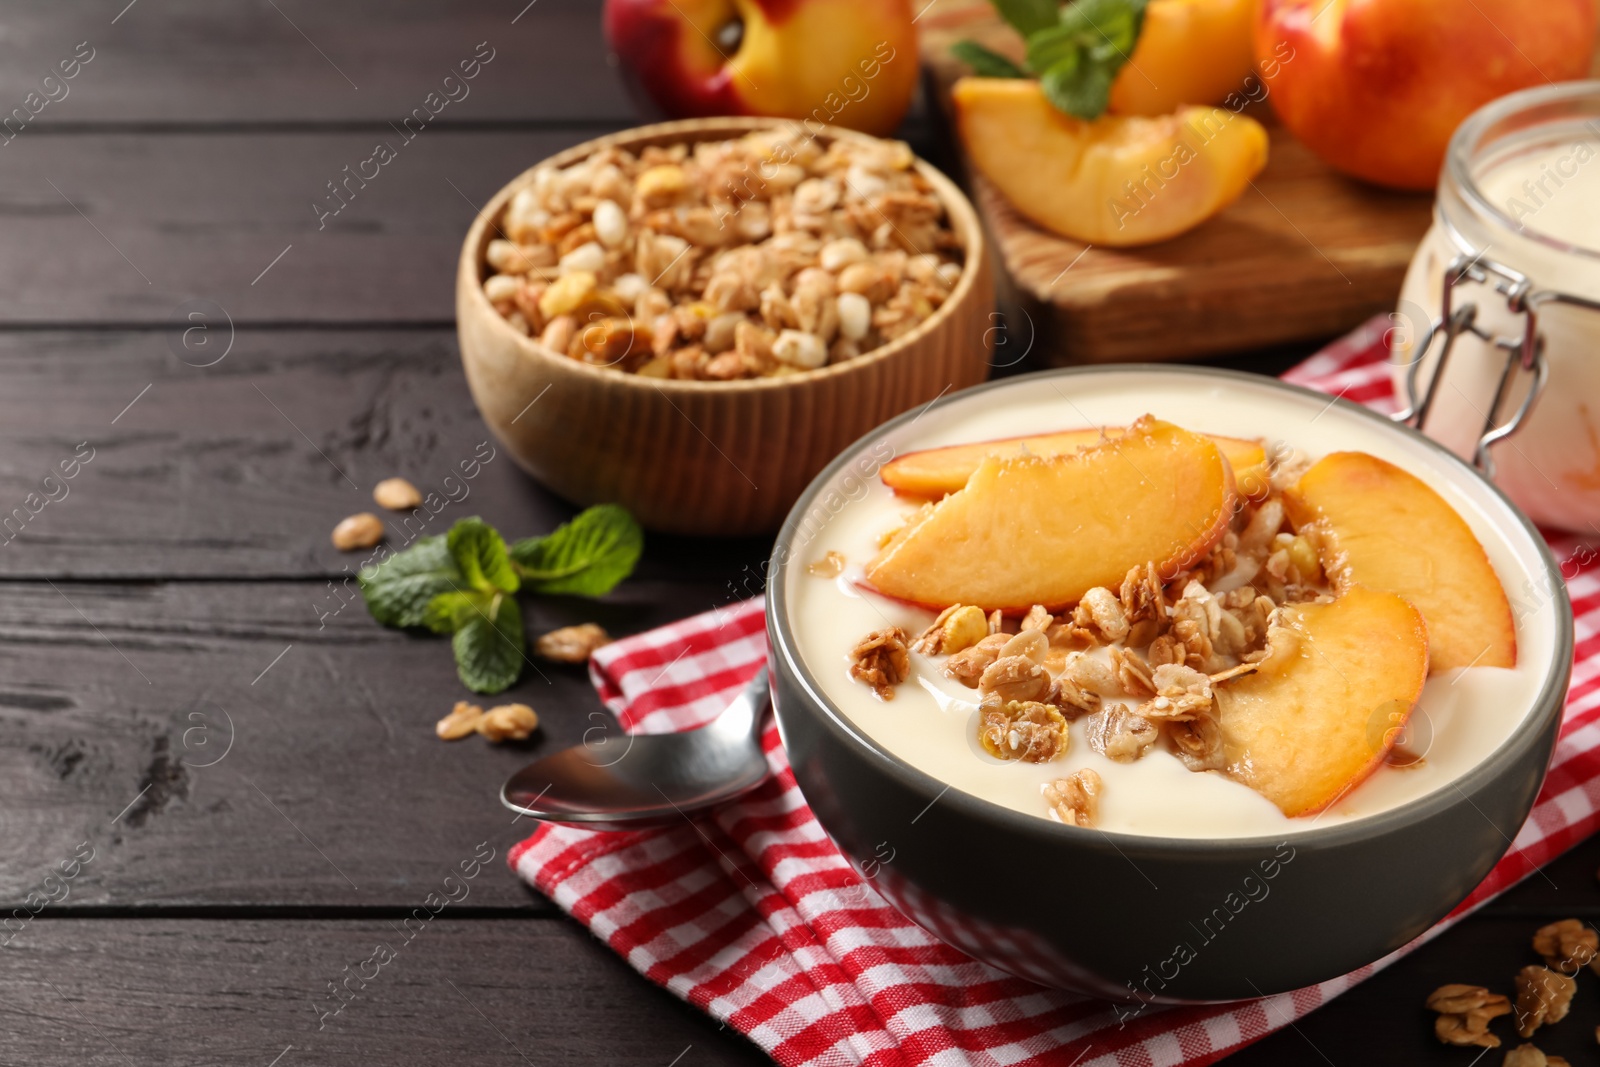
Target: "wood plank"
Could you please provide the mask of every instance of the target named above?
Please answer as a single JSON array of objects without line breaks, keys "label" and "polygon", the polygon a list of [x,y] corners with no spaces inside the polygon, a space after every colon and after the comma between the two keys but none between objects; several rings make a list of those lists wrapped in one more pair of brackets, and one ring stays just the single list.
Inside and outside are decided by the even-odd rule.
[{"label": "wood plank", "polygon": [[482,121],[633,121],[634,109],[606,53],[597,0],[553,0],[458,3],[447,0],[356,0],[331,6],[293,0],[253,4],[218,4],[200,0],[139,0],[112,21],[127,0],[109,5],[85,0],[62,0],[46,5],[19,5],[6,13],[6,33],[0,39],[0,112],[9,112],[84,40],[94,49],[93,57],[61,94],[39,112],[31,130],[58,130],[95,122],[192,123],[399,121],[485,40],[494,51],[492,60],[469,85],[468,95],[446,106],[436,120],[441,124]]},{"label": "wood plank", "polygon": [[[355,562],[330,546],[327,535],[340,517],[373,508],[370,490],[379,479],[400,473],[426,492],[456,497],[423,532],[479,513],[514,538],[548,530],[571,515],[572,509],[539,487],[492,444],[466,389],[451,330],[379,331],[265,331],[242,328],[226,358],[210,368],[185,365],[173,353],[178,332],[0,332],[0,522],[0,577],[324,577],[340,575]],[[760,540],[725,543],[651,537],[641,576],[754,593],[761,576],[743,572],[767,553]],[[65,487],[46,487],[42,479],[87,441],[94,456]],[[405,520],[391,521],[391,537],[406,538]],[[217,327],[216,345],[226,344],[225,326]],[[480,473],[465,480],[461,464]]]},{"label": "wood plank", "polygon": [[[1431,222],[1431,195],[1399,193],[1370,187],[1338,175],[1287,134],[1264,104],[1246,112],[1269,127],[1270,162],[1248,191],[1225,212],[1177,239],[1140,249],[1092,247],[1047,232],[1019,214],[990,182],[975,174],[970,178],[975,200],[1040,343],[1036,351],[1045,362],[1060,364],[1195,357],[1323,338],[1352,329],[1372,315],[1392,308],[1414,249]],[[1005,51],[1016,35],[999,22],[987,0],[949,0],[921,22],[923,55],[947,110],[949,85],[966,70],[948,54],[952,42],[969,35]]]},{"label": "wood plank", "polygon": [[[236,323],[290,320],[300,322],[452,323],[454,272],[461,242],[477,210],[500,186],[550,154],[602,132],[598,128],[517,132],[424,130],[408,143],[392,132],[113,135],[19,138],[8,147],[0,178],[0,217],[4,217],[8,254],[0,260],[0,326],[19,323],[166,323],[187,300],[204,297],[221,305]],[[397,155],[363,189],[341,171],[370,158],[379,139],[397,147]],[[331,211],[338,204],[326,186],[337,178],[351,182],[346,206],[320,224],[314,201]]]},{"label": "wood plank", "polygon": [[[646,981],[570,922],[542,920],[460,921],[449,906],[406,941],[393,922],[245,921],[40,921],[6,949],[7,964],[0,976],[0,1042],[7,1062],[37,1065],[273,1063],[288,1067],[359,1063],[403,1065],[468,1062],[486,1067],[606,1063],[666,1067],[681,1055],[683,1067],[770,1063],[752,1044]],[[330,982],[345,982],[354,996],[338,1015],[324,1019]],[[395,955],[380,967],[366,965],[381,942]]]},{"label": "wood plank", "polygon": [[[6,860],[0,864],[0,913],[15,907],[84,841],[95,850],[61,908],[236,906],[390,907],[410,904],[484,840],[498,852],[466,906],[549,910],[503,866],[507,849],[534,829],[499,806],[496,791],[507,776],[535,757],[584,740],[586,730],[617,730],[581,668],[538,662],[497,702],[522,701],[541,713],[541,729],[529,742],[492,745],[476,736],[448,745],[434,736],[433,725],[458,699],[473,699],[456,678],[448,641],[381,628],[357,601],[331,615],[337,592],[322,583],[9,583],[0,604],[0,806],[4,814]],[[656,626],[727,599],[681,578],[632,581],[601,603],[565,598],[524,599],[525,622],[531,634],[580,621],[598,621],[618,635]]]}]

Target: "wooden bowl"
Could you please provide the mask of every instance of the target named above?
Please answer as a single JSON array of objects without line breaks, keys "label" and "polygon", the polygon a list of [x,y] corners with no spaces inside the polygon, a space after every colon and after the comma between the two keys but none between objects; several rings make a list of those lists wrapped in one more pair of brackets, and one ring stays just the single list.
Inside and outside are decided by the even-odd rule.
[{"label": "wooden bowl", "polygon": [[[994,305],[990,257],[975,211],[957,186],[920,159],[915,165],[942,202],[965,252],[964,271],[946,302],[913,331],[854,360],[780,378],[713,382],[645,378],[572,360],[519,333],[494,310],[483,292],[486,247],[512,194],[532,180],[533,167],[508,184],[485,206],[466,236],[459,262],[456,302],[461,356],[472,395],[486,423],[519,465],[556,493],[578,504],[620,502],[649,529],[680,534],[744,535],[775,530],[812,477],[854,440],[903,411],[984,380],[989,366],[985,334]],[[780,123],[769,118],[712,118],[656,124],[588,141],[540,163],[565,167],[602,148],[726,139]],[[820,127],[819,142],[865,136],[837,127]]]}]

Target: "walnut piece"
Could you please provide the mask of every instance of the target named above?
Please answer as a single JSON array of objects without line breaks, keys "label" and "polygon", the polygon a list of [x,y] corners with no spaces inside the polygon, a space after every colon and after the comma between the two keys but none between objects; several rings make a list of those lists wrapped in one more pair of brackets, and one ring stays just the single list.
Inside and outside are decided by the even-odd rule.
[{"label": "walnut piece", "polygon": [[478,720],[476,730],[491,741],[525,740],[538,728],[539,720],[536,712],[526,704],[515,703],[493,707]]},{"label": "walnut piece", "polygon": [[1103,791],[1103,781],[1093,769],[1085,768],[1042,786],[1042,793],[1049,807],[1050,814],[1065,824],[1082,827],[1092,827],[1098,815],[1100,797]]},{"label": "walnut piece", "polygon": [[978,737],[983,748],[996,758],[1037,763],[1050,761],[1067,750],[1070,741],[1067,722],[1059,710],[1049,705],[1034,701],[994,701],[981,704]]},{"label": "walnut piece", "polygon": [[448,715],[438,721],[436,725],[436,733],[439,738],[446,740],[459,740],[477,731],[479,722],[484,714],[483,707],[459,700]]},{"label": "walnut piece", "polygon": [[610,643],[612,639],[602,627],[594,623],[585,623],[556,629],[540,636],[535,643],[534,650],[541,657],[557,662],[576,664],[585,663],[598,648]]},{"label": "walnut piece", "polygon": [[891,627],[870,632],[851,651],[850,677],[870,686],[880,698],[886,701],[894,698],[894,688],[909,676],[910,664],[906,633],[901,627]]},{"label": "walnut piece", "polygon": [[1522,968],[1515,979],[1517,1033],[1524,1038],[1530,1037],[1541,1025],[1558,1022],[1567,1015],[1576,987],[1575,979],[1541,966],[1530,965]]},{"label": "walnut piece", "polygon": [[1448,984],[1438,988],[1427,998],[1426,1007],[1440,1013],[1435,1023],[1435,1034],[1442,1043],[1459,1046],[1500,1047],[1500,1039],[1488,1030],[1490,1020],[1513,1011],[1509,999],[1503,995],[1491,994],[1485,987],[1462,984]]},{"label": "walnut piece", "polygon": [[1123,704],[1112,704],[1085,719],[1087,741],[1091,749],[1116,762],[1132,762],[1140,758],[1159,739],[1160,731],[1156,724],[1131,711]]},{"label": "walnut piece", "polygon": [[1534,951],[1544,957],[1547,967],[1570,975],[1592,962],[1600,952],[1600,934],[1578,919],[1566,919],[1542,927],[1534,934],[1532,943]]}]

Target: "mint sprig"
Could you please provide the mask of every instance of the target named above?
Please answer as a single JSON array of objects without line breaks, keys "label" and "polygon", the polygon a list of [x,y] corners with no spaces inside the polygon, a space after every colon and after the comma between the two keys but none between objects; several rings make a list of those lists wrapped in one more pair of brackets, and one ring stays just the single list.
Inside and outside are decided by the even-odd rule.
[{"label": "mint sprig", "polygon": [[535,592],[550,594],[570,594],[593,597],[605,594],[632,571],[642,551],[644,535],[631,515],[618,505],[599,505],[586,510],[547,536],[519,540],[510,549],[511,558],[524,583]]},{"label": "mint sprig", "polygon": [[[1023,36],[1026,43],[1026,61],[1021,66],[975,42],[965,39],[952,47],[953,53],[982,77],[1038,77],[1044,94],[1057,109],[1089,122],[1099,117],[1107,109],[1111,85],[1131,54],[1141,30],[1147,0],[1079,0],[1054,9],[1054,0],[992,0],[999,14]],[[1053,8],[1050,19],[1043,18],[1040,4]]]},{"label": "mint sprig", "polygon": [[517,592],[601,597],[632,572],[642,551],[643,533],[626,510],[611,504],[588,509],[548,535],[520,540],[510,547],[493,527],[476,517],[459,520],[446,535],[423,538],[411,547],[359,573],[359,584],[370,613],[379,623],[396,628],[424,628],[451,636],[459,676],[468,689],[489,695],[503,691],[516,682],[526,661],[526,640]]}]

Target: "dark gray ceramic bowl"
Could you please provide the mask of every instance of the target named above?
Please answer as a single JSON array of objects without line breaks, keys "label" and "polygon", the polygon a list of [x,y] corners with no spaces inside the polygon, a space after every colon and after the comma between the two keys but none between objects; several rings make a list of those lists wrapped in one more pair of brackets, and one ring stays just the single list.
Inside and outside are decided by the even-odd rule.
[{"label": "dark gray ceramic bowl", "polygon": [[[1542,538],[1499,492],[1436,444],[1390,420],[1342,400],[1332,404],[1410,438],[1473,481],[1475,492],[1522,554],[1532,587],[1550,591],[1527,610],[1545,613],[1550,655],[1536,702],[1520,728],[1472,771],[1413,803],[1364,818],[1280,837],[1184,839],[1078,829],[1005,808],[954,789],[891,755],[831,704],[798,651],[788,616],[790,570],[801,573],[811,555],[803,548],[843,483],[876,466],[864,459],[909,438],[916,412],[889,422],[841,455],[800,497],[778,537],[768,580],[767,614],[777,719],[798,784],[830,836],[894,907],[952,945],[1003,970],[1046,984],[1135,1003],[1220,1001],[1271,994],[1327,980],[1378,959],[1420,934],[1467,896],[1505,852],[1532,807],[1554,747],[1570,672],[1572,624],[1565,588]],[[1268,388],[1284,404],[1328,403],[1320,394],[1253,376],[1199,368],[1123,367],[1042,372],[980,386],[945,399],[939,409],[947,418],[973,403],[992,404],[1050,387],[1066,398],[1105,375],[1192,377],[1195,392]]]}]

